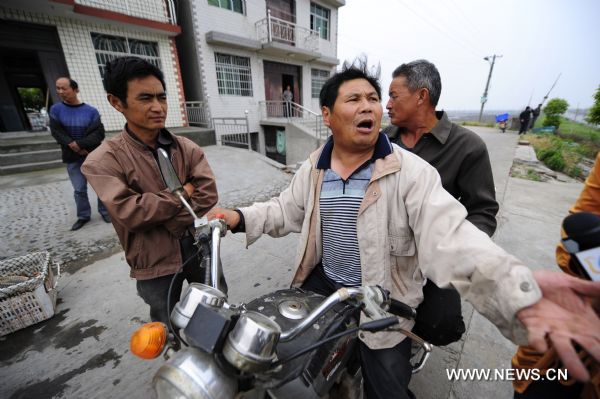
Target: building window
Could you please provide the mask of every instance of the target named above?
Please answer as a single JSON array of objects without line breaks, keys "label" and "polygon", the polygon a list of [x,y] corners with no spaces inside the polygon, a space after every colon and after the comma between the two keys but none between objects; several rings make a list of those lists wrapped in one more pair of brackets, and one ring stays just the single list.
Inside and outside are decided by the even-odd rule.
[{"label": "building window", "polygon": [[161,64],[157,42],[153,42],[95,33],[92,32],[91,35],[93,44],[95,49],[96,57],[101,76],[103,79],[106,64],[113,59],[129,55],[134,55],[144,59],[161,69]]},{"label": "building window", "polygon": [[215,53],[215,57],[217,80],[219,94],[243,96],[247,96],[251,97],[253,95],[252,88],[252,78],[249,58],[219,53]]},{"label": "building window", "polygon": [[320,37],[326,40],[329,40],[330,10],[323,7],[315,3],[311,3],[310,26],[311,30],[318,31],[320,32]]},{"label": "building window", "polygon": [[245,0],[208,0],[208,4],[218,7],[230,10],[241,14],[245,14]]},{"label": "building window", "polygon": [[312,98],[318,98],[322,87],[329,77],[330,75],[329,71],[316,69],[311,69],[312,80],[311,83]]}]

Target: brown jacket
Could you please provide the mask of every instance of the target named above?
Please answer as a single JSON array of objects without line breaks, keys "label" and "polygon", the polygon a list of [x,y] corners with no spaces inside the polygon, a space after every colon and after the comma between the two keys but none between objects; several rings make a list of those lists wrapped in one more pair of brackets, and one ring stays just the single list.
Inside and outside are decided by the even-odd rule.
[{"label": "brown jacket", "polygon": [[[188,228],[193,225],[193,220],[180,201],[166,186],[154,156],[147,146],[124,131],[105,142],[88,156],[81,169],[84,174],[108,210],[114,227],[125,252],[126,259],[131,268],[131,277],[141,280],[150,279],[175,273],[180,267],[182,262],[179,240]],[[192,207],[200,217],[217,203],[218,196],[214,176],[201,148],[187,138],[178,137],[163,129],[163,133],[172,136],[171,160],[182,184],[190,181],[196,188],[191,198]]]}]

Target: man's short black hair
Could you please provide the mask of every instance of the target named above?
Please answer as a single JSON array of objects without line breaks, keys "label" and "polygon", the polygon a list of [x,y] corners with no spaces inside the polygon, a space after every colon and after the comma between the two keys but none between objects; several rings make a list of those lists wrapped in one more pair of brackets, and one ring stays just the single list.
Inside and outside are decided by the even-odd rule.
[{"label": "man's short black hair", "polygon": [[161,83],[165,91],[166,89],[163,74],[158,67],[147,61],[141,58],[132,56],[127,56],[114,59],[107,63],[104,76],[104,87],[107,93],[114,95],[126,104],[128,86],[128,82],[133,79],[142,78],[149,76],[155,76]]},{"label": "man's short black hair", "polygon": [[327,80],[321,89],[319,97],[321,107],[326,106],[332,111],[338,95],[339,88],[344,82],[356,79],[365,79],[374,87],[380,99],[381,99],[381,87],[379,81],[379,76],[380,68],[377,68],[377,72],[371,73],[369,70],[366,59],[358,59],[351,63],[345,61],[340,72],[338,72]]},{"label": "man's short black hair", "polygon": [[70,87],[74,90],[77,90],[78,88],[78,83],[74,80],[70,78],[68,78]]}]

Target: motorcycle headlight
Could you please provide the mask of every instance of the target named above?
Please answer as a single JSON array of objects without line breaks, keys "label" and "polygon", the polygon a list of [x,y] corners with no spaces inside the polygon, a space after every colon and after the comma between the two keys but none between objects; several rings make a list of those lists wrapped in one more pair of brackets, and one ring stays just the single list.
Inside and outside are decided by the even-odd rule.
[{"label": "motorcycle headlight", "polygon": [[195,348],[186,348],[172,358],[159,369],[153,380],[153,385],[159,399],[232,399],[237,392],[237,384],[236,380],[226,375],[217,365],[211,356]]}]

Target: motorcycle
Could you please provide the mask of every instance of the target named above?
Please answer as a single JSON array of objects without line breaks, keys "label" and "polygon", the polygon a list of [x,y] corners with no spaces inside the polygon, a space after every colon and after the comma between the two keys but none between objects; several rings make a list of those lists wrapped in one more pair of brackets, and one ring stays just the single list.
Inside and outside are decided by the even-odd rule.
[{"label": "motorcycle", "polygon": [[[182,194],[183,190],[166,152],[159,148],[159,165],[166,184],[180,199],[194,219],[196,245],[203,256],[202,267],[206,267],[205,284],[191,282],[171,313],[169,328],[160,322],[149,323],[140,327],[131,337],[131,352],[144,359],[151,359],[163,355],[167,361],[157,372],[153,379],[153,386],[159,398],[188,398],[217,399],[248,398],[291,398],[360,397],[362,380],[357,352],[358,331],[370,331],[395,330],[411,338],[415,348],[412,359],[413,374],[424,368],[433,346],[411,332],[397,327],[400,318],[415,319],[416,311],[408,305],[390,298],[389,292],[378,286],[343,288],[326,297],[296,288],[278,290],[245,303],[233,304],[227,302],[227,289],[220,259],[220,243],[227,230],[226,222],[218,214],[216,219],[198,218]],[[365,314],[367,322],[359,323],[360,313]]]},{"label": "motorcycle", "polygon": [[502,133],[505,133],[507,127],[507,123],[509,118],[509,114],[505,113],[505,114],[496,115],[496,121]]}]

